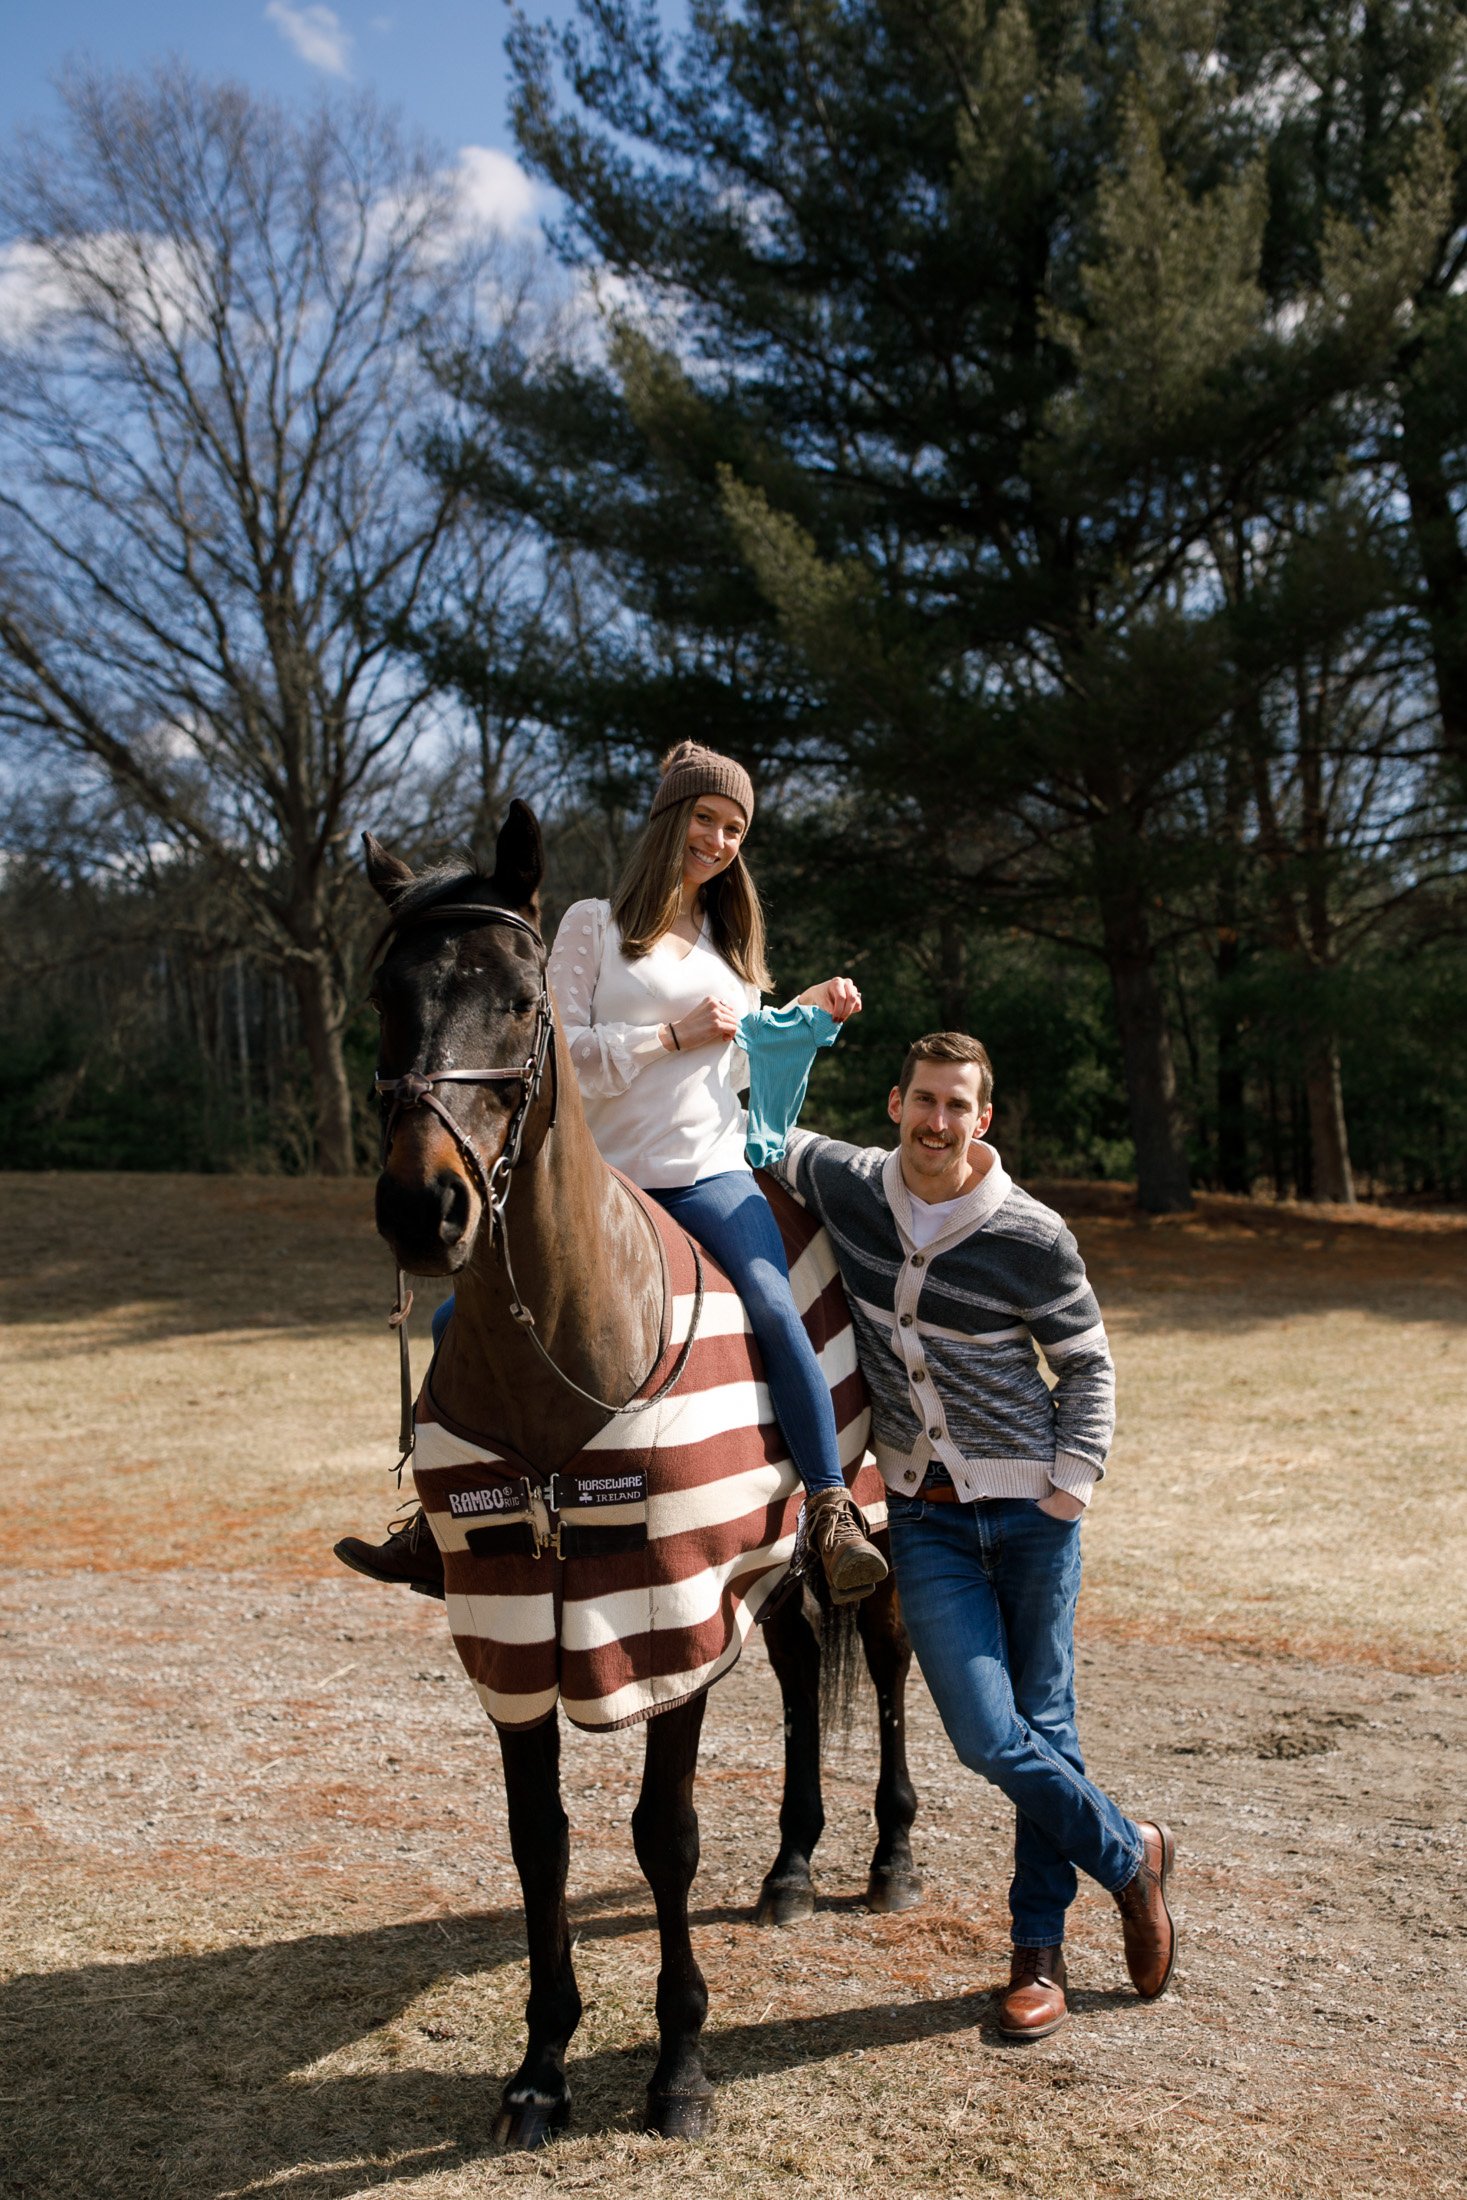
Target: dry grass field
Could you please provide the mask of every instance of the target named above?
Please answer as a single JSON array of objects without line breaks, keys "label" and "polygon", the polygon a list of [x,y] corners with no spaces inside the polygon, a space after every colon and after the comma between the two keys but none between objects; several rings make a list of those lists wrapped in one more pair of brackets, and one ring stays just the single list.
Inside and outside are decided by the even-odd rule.
[{"label": "dry grass field", "polygon": [[1116,1341],[1123,1424],[1087,1526],[1081,1718],[1093,1769],[1132,1810],[1167,1814],[1177,1832],[1183,1953],[1174,1990],[1147,2009],[1127,1989],[1110,1905],[1085,1889],[1073,1917],[1071,2023],[1047,2043],[1008,2050],[994,2033],[988,1992],[1003,1973],[1004,1809],[954,1765],[920,1683],[913,1691],[923,1909],[892,1920],[860,1910],[875,1741],[868,1714],[830,1755],[820,1912],[790,1934],[756,1932],[747,1911],[775,1842],[778,1698],[759,1644],[711,1698],[700,1792],[705,1851],[694,1899],[721,2122],[706,2145],[665,2146],[635,2129],[650,2052],[656,1938],[629,1844],[637,1739],[568,1738],[577,1960],[588,2011],[573,2052],[573,2130],[539,2157],[496,2159],[487,2143],[500,2082],[517,2057],[526,1973],[493,1743],[454,1659],[439,1606],[376,1589],[334,1567],[330,1541],[386,1519],[396,1406],[388,1259],[371,1234],[369,1189],[270,1179],[0,1177],[0,1300],[9,1499],[0,1518],[0,1640],[7,1742],[0,1786],[0,2194],[14,2200],[324,2200],[591,2192],[698,2200],[725,2193],[1136,2196],[1165,2200],[1462,2193],[1467,2147],[1465,1528],[1457,1463],[1467,1365],[1467,1227],[1457,1218],[1281,1212],[1212,1199],[1189,1220],[1144,1224],[1105,1188],[1065,1190]]}]

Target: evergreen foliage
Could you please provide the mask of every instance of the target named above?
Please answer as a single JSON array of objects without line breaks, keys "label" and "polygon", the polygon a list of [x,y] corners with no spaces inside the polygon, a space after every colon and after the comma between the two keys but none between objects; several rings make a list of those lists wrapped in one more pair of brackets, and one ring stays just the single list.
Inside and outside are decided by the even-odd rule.
[{"label": "evergreen foliage", "polygon": [[[751,855],[771,909],[776,976],[786,991],[840,966],[862,982],[868,1009],[817,1072],[810,1108],[828,1127],[882,1137],[882,1099],[905,1040],[934,1025],[981,1030],[998,1060],[998,1140],[1023,1171],[1134,1175],[1145,1207],[1184,1208],[1193,1182],[1323,1197],[1467,1195],[1467,1092],[1460,1071],[1467,753],[1467,15],[1448,0],[1149,0],[1124,8],[1040,0],[694,0],[680,32],[643,0],[578,0],[568,26],[516,18],[510,42],[524,155],[560,196],[556,249],[613,301],[591,332],[527,316],[436,364],[448,403],[429,451],[433,494],[490,547],[410,604],[368,606],[380,637],[457,705],[473,737],[414,811],[480,835],[525,770],[540,771],[561,898],[610,887],[661,751],[689,732],[748,761],[761,787]],[[262,1042],[247,1039],[253,1151],[292,1156],[284,1078],[265,1104]],[[28,1021],[11,1002],[14,1030],[63,1083],[80,1027]],[[238,951],[227,931],[176,945],[197,959]],[[500,543],[522,562],[508,598],[492,586]],[[119,1093],[91,1043],[86,1091]]]}]

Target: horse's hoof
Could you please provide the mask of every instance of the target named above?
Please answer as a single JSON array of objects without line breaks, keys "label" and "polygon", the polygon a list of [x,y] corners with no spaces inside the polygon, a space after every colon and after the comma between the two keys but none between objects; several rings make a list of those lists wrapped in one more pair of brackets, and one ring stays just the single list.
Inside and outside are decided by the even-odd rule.
[{"label": "horse's hoof", "polygon": [[807,1880],[777,1883],[765,1880],[754,1913],[754,1922],[760,1926],[789,1927],[814,1915],[815,1903],[813,1885]]},{"label": "horse's hoof", "polygon": [[920,1905],[922,1898],[922,1883],[918,1875],[910,1870],[889,1872],[873,1870],[869,1876],[866,1900],[867,1909],[876,1914],[893,1914],[909,1910]]},{"label": "horse's hoof", "polygon": [[667,2139],[678,2140],[697,2140],[707,2135],[715,2121],[712,2088],[706,2088],[698,2092],[670,2093],[648,2092],[644,2130]]},{"label": "horse's hoof", "polygon": [[569,2118],[570,2104],[568,2095],[553,2099],[532,2099],[503,2102],[493,2130],[493,2146],[501,2152],[538,2150],[565,2128]]}]

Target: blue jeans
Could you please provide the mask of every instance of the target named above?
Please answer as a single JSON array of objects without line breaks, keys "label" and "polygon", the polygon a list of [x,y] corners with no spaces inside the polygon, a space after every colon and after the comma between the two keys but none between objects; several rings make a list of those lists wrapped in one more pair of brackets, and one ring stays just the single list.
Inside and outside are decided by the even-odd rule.
[{"label": "blue jeans", "polygon": [[[715,1174],[690,1186],[653,1189],[648,1193],[713,1255],[740,1293],[762,1355],[771,1401],[794,1463],[808,1491],[843,1486],[831,1394],[793,1301],[782,1241],[771,1208],[750,1171]],[[451,1297],[434,1312],[432,1326],[435,1349],[453,1312]]]},{"label": "blue jeans", "polygon": [[709,1176],[685,1187],[649,1188],[649,1194],[714,1256],[740,1294],[761,1353],[771,1400],[793,1462],[809,1492],[843,1485],[830,1391],[794,1303],[783,1244],[772,1210],[750,1170],[736,1170]]},{"label": "blue jeans", "polygon": [[998,1786],[1016,1806],[1015,1870],[1009,1893],[1014,1945],[1047,1948],[1063,1943],[1066,1913],[1077,1891],[1076,1866],[1114,1893],[1132,1879],[1144,1855],[1140,1829],[1086,1776],[1075,1724],[1073,1623],[1081,1576],[1080,1523],[1055,1520],[1030,1499],[937,1504],[892,1495],[888,1502],[893,1561],[904,1616],[918,1662],[960,1761]]}]

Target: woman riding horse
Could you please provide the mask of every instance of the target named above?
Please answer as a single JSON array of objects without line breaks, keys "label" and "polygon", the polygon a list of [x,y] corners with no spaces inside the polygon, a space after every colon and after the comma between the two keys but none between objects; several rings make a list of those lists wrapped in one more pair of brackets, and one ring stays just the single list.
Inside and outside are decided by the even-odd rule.
[{"label": "woman riding horse", "polygon": [[[661,1958],[656,1994],[658,2051],[647,2092],[647,2128],[692,2137],[708,2129],[713,2097],[700,2050],[709,1997],[689,1933],[688,1896],[699,1858],[694,1782],[708,1686],[736,1660],[749,1626],[767,1614],[789,1551],[791,1475],[757,1404],[758,1362],[732,1287],[653,1200],[607,1166],[594,1141],[550,994],[537,910],[544,855],[532,815],[515,802],[497,841],[494,874],[414,873],[367,835],[368,874],[390,913],[371,993],[381,1024],[376,1086],[385,1115],[376,1217],[402,1271],[456,1279],[457,1305],[417,1404],[413,1475],[446,1568],[454,1644],[496,1729],[505,1775],[509,1846],[524,1896],[530,1975],[525,2053],[503,2092],[495,2136],[504,2147],[535,2147],[566,2122],[566,2052],[581,2015],[566,1900],[569,1830],[559,1779],[560,1713],[598,1732],[642,1723],[646,1768],[630,1831],[655,1902]],[[821,1829],[815,1645],[799,1599],[769,1616],[769,1649],[785,1698],[786,1783],[779,1855],[761,1890],[759,1917],[784,1923],[812,1908],[809,1858]],[[880,1700],[881,1763],[868,1900],[874,1909],[903,1909],[919,1896],[908,1836],[915,1805],[902,1751],[901,1696],[908,1656],[889,1578],[853,1612]],[[849,1335],[831,1327],[837,1288],[793,1208],[785,1220],[800,1253],[794,1277],[820,1350],[838,1377],[836,1418],[843,1452],[854,1460],[865,1438]],[[684,1008],[672,1001],[671,1059],[683,1051]]]},{"label": "woman riding horse", "polygon": [[[751,779],[737,761],[687,740],[668,753],[644,830],[612,898],[572,904],[558,929],[548,972],[592,1134],[603,1157],[657,1201],[712,1253],[740,1293],[763,1358],[771,1402],[807,1494],[807,1535],[837,1603],[863,1598],[888,1572],[870,1539],[842,1478],[830,1391],[793,1301],[780,1233],[746,1156],[749,1116],[739,1093],[750,1077],[749,1053],[780,1082],[776,1111],[794,1114],[817,1043],[807,1023],[780,1029],[781,1012],[760,1012],[760,992],[769,986],[763,912],[742,852],[755,805]],[[437,1555],[417,1513],[377,1547],[349,1537],[335,1547],[345,1563],[378,1579],[441,1582]],[[795,1004],[824,1011],[838,1025],[860,1010],[860,995],[850,979],[838,976],[804,989]],[[438,1338],[451,1312],[451,1300],[434,1319]],[[770,1041],[780,1049],[777,1063],[763,1054]]]}]

